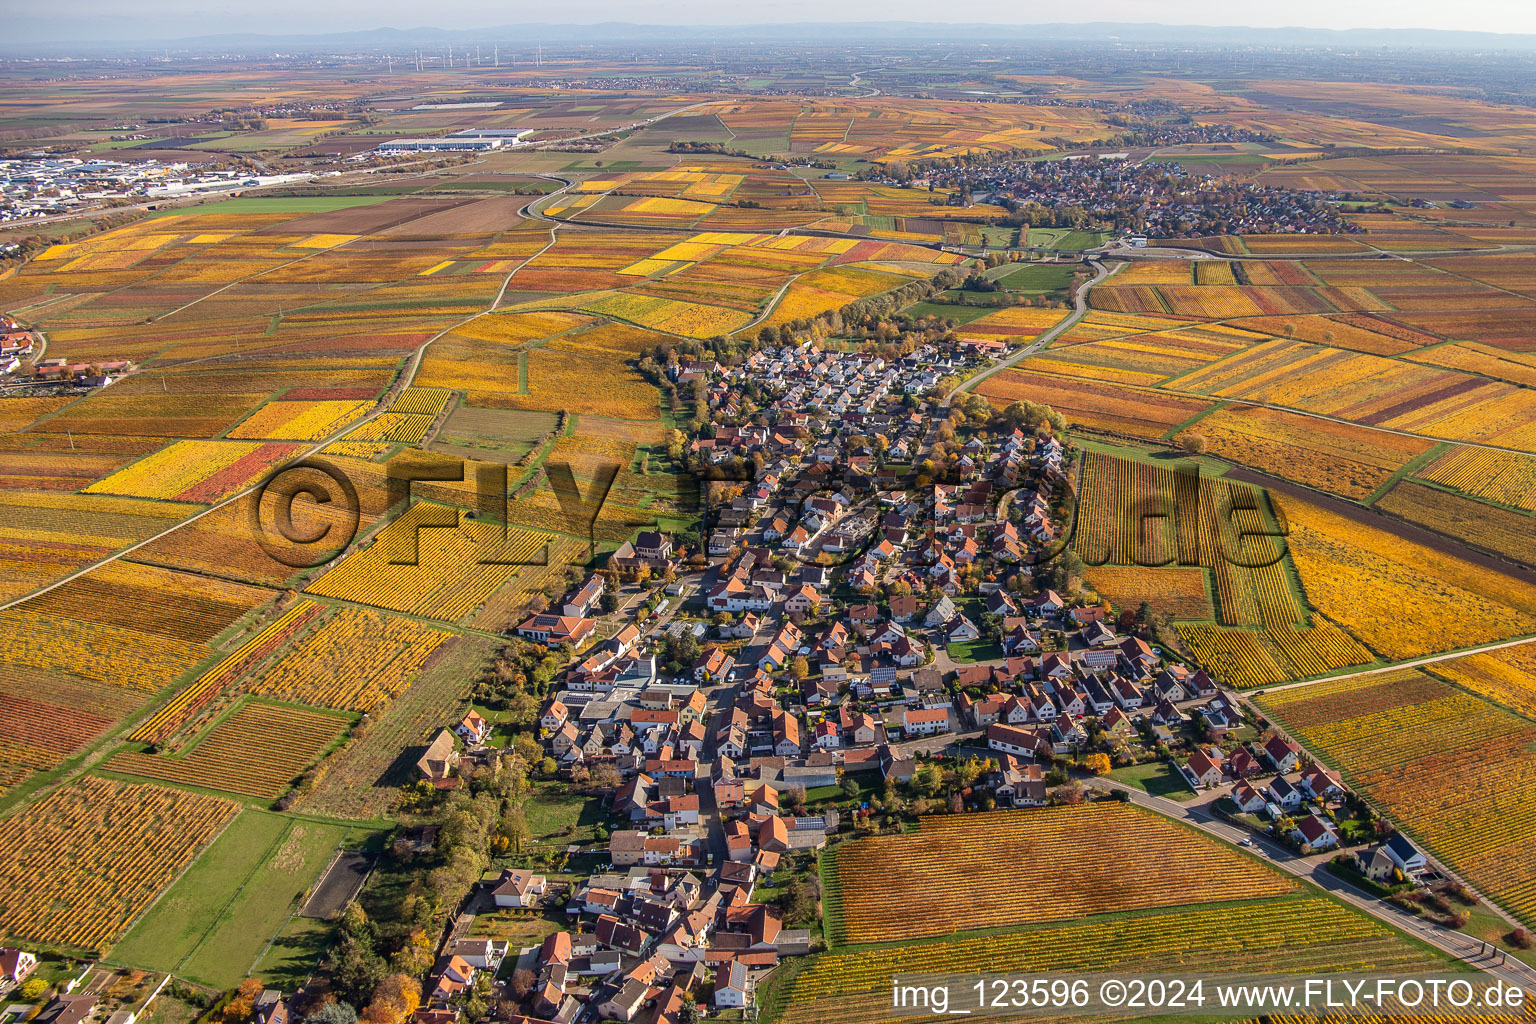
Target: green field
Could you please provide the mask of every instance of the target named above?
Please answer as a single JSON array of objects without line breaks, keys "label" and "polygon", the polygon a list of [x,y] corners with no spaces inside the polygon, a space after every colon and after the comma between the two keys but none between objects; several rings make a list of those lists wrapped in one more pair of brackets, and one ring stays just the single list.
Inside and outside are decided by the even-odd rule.
[{"label": "green field", "polygon": [[1108,773],[1109,778],[1156,796],[1179,800],[1191,800],[1196,795],[1176,769],[1166,762],[1152,762],[1115,769]]},{"label": "green field", "polygon": [[957,663],[968,663],[1002,658],[1004,654],[1001,644],[994,641],[978,640],[951,643],[947,645],[947,651],[950,658]]},{"label": "green field", "polygon": [[598,801],[574,791],[562,783],[541,783],[535,784],[530,798],[524,808],[531,835],[535,842],[552,844],[561,846],[571,843],[585,843],[593,841],[595,827],[606,819]]},{"label": "green field", "polygon": [[1026,245],[1030,247],[1072,250],[1081,250],[1094,247],[1103,243],[1108,238],[1107,233],[1096,231],[1082,231],[1066,228],[1033,228],[1028,229]]},{"label": "green field", "polygon": [[242,813],[139,921],[111,953],[111,962],[171,973],[198,983],[226,989],[241,980],[264,954],[269,940],[286,926],[299,901],[327,865],[338,844],[352,831],[348,826],[303,820],[252,808]]},{"label": "green field", "polygon": [[[198,215],[236,213],[311,213],[328,212],[382,202],[390,197],[386,195],[347,195],[334,196],[244,197],[196,206],[195,211]],[[177,207],[155,211],[151,216],[170,216],[183,214],[194,208]]]},{"label": "green field", "polygon": [[1074,264],[1025,264],[1001,266],[987,275],[992,279],[998,281],[1010,291],[1031,295],[1047,294],[1055,292],[1063,292],[1070,286],[1074,273],[1081,268]]},{"label": "green field", "polygon": [[916,303],[900,311],[911,317],[934,316],[953,319],[960,324],[965,324],[997,311],[998,307],[966,306],[923,301]]}]

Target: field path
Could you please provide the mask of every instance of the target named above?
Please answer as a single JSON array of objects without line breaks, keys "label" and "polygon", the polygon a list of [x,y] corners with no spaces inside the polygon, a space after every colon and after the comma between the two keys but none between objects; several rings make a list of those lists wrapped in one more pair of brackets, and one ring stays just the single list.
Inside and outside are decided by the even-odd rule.
[{"label": "field path", "polygon": [[1410,669],[1465,657],[1536,643],[1536,636],[1528,636],[1448,653],[1443,653],[1377,667],[1338,674],[1328,675],[1276,685],[1267,686],[1254,690],[1255,694],[1306,687],[1322,683],[1349,679]]}]

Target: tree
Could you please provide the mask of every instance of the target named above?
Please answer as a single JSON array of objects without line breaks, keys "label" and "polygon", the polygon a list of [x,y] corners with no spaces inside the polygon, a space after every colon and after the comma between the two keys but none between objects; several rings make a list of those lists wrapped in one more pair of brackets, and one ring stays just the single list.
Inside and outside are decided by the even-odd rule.
[{"label": "tree", "polygon": [[47,982],[41,978],[30,978],[20,987],[19,992],[21,999],[28,1001],[37,1001],[49,987]]},{"label": "tree", "polygon": [[913,776],[913,783],[916,790],[926,796],[932,797],[936,795],[943,786],[943,774],[936,764],[928,763],[918,767]]},{"label": "tree", "polygon": [[591,770],[590,781],[592,788],[601,790],[616,788],[621,780],[618,772],[612,765],[600,764]]},{"label": "tree", "polygon": [[393,974],[386,977],[376,986],[372,999],[360,1018],[367,1024],[402,1024],[412,1016],[420,1005],[422,989],[416,979],[404,974]]},{"label": "tree", "polygon": [[539,769],[540,773],[547,776],[554,775],[558,769],[558,765],[552,757],[545,756],[539,763]]},{"label": "tree", "polygon": [[527,764],[537,764],[544,760],[543,748],[529,733],[519,733],[513,738],[512,751]]},{"label": "tree", "polygon": [[524,845],[528,843],[531,838],[531,831],[524,814],[521,808],[515,808],[503,816],[498,833],[507,839],[511,850],[515,853],[520,853]]},{"label": "tree", "polygon": [[363,1002],[387,973],[387,967],[370,940],[356,934],[344,933],[331,955],[330,972],[334,984],[339,992],[353,1002]]},{"label": "tree", "polygon": [[957,766],[957,776],[959,783],[962,787],[968,787],[972,785],[986,773],[990,766],[990,762],[974,756],[959,762]]},{"label": "tree", "polygon": [[355,1008],[349,1003],[328,998],[325,1002],[305,1018],[305,1024],[357,1024],[357,1014]]},{"label": "tree", "polygon": [[1194,454],[1203,454],[1208,451],[1209,445],[1207,438],[1202,434],[1192,431],[1184,431],[1178,437],[1179,444],[1187,452]]},{"label": "tree", "polygon": [[411,932],[405,944],[400,947],[390,959],[390,966],[398,973],[414,976],[426,975],[434,963],[434,950],[431,936],[425,928],[415,928]]},{"label": "tree", "polygon": [[857,797],[860,792],[860,788],[856,780],[849,775],[843,781],[841,785],[841,790],[846,798],[853,799]]},{"label": "tree", "polygon": [[260,980],[255,978],[247,978],[240,982],[223,1011],[222,1018],[228,1024],[240,1024],[252,1015],[255,1002],[265,987]]},{"label": "tree", "polygon": [[790,674],[796,680],[803,680],[809,676],[810,672],[810,666],[807,658],[803,656],[797,656],[791,661],[790,668]]},{"label": "tree", "polygon": [[1107,773],[1110,769],[1110,759],[1106,753],[1091,753],[1086,759],[1085,765],[1090,774],[1099,775]]}]

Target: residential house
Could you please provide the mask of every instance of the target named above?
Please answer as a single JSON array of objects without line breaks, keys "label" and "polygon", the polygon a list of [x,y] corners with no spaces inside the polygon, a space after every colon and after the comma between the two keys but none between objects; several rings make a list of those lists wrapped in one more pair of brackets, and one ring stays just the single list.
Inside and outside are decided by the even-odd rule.
[{"label": "residential house", "polygon": [[594,619],[541,613],[532,615],[517,627],[516,633],[525,639],[544,644],[552,648],[568,643],[575,646],[591,634],[595,627]]},{"label": "residential house", "polygon": [[1272,802],[1286,812],[1290,812],[1299,808],[1304,800],[1301,792],[1283,776],[1278,776],[1272,780],[1267,788],[1267,792]]},{"label": "residential house", "polygon": [[455,728],[455,732],[469,745],[476,746],[483,744],[490,733],[489,723],[477,711],[471,710]]},{"label": "residential house", "polygon": [[1247,782],[1239,782],[1232,788],[1231,799],[1241,813],[1255,814],[1262,810],[1266,802],[1265,796]]},{"label": "residential house", "polygon": [[499,881],[490,891],[495,905],[499,907],[522,908],[537,906],[547,888],[546,877],[526,869],[504,869]]},{"label": "residential house", "polygon": [[1402,833],[1395,833],[1374,850],[1364,866],[1365,874],[1374,880],[1382,881],[1392,876],[1394,871],[1401,871],[1405,878],[1413,878],[1427,870],[1427,859]]},{"label": "residential house", "polygon": [[1301,755],[1300,748],[1294,743],[1278,735],[1272,735],[1264,745],[1264,752],[1271,763],[1278,772],[1285,773],[1294,770],[1298,763]]},{"label": "residential house", "polygon": [[735,959],[720,964],[715,977],[714,986],[714,1005],[718,1008],[743,1008],[751,1005],[750,977],[746,965]]},{"label": "residential house", "polygon": [[2,947],[0,951],[0,985],[19,985],[35,970],[37,963],[35,955],[17,947]]},{"label": "residential house", "polygon": [[1195,788],[1208,788],[1221,783],[1223,772],[1219,751],[1214,756],[1203,749],[1197,749],[1190,757],[1182,769],[1185,776]]},{"label": "residential house", "polygon": [[948,732],[950,728],[948,711],[944,707],[935,708],[903,709],[902,714],[902,725],[904,733],[908,738],[916,736],[926,736]]},{"label": "residential house", "polygon": [[1334,800],[1343,796],[1345,791],[1341,778],[1337,773],[1314,764],[1304,767],[1297,786],[1309,797],[1325,800]]},{"label": "residential house", "polygon": [[1315,815],[1310,814],[1300,819],[1290,834],[1290,838],[1298,843],[1310,848],[1314,853],[1331,848],[1338,844],[1338,838],[1329,824]]},{"label": "residential house", "polygon": [[1036,732],[998,723],[987,727],[985,735],[989,749],[1033,759],[1050,750],[1050,742]]},{"label": "residential house", "polygon": [[629,1022],[637,1019],[649,994],[649,987],[638,979],[630,978],[617,988],[612,990],[597,1004],[597,1013],[601,1018]]},{"label": "residential house", "polygon": [[588,576],[579,589],[566,599],[561,609],[564,616],[576,618],[590,617],[599,607],[605,587],[603,578],[595,574]]}]

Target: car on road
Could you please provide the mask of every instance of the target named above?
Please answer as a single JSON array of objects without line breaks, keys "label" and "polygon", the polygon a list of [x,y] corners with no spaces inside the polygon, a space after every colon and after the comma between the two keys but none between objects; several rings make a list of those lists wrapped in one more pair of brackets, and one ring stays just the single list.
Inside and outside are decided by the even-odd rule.
[{"label": "car on road", "polygon": [[1252,847],[1254,843],[1251,837],[1246,837],[1238,841],[1238,845],[1246,847]]}]

